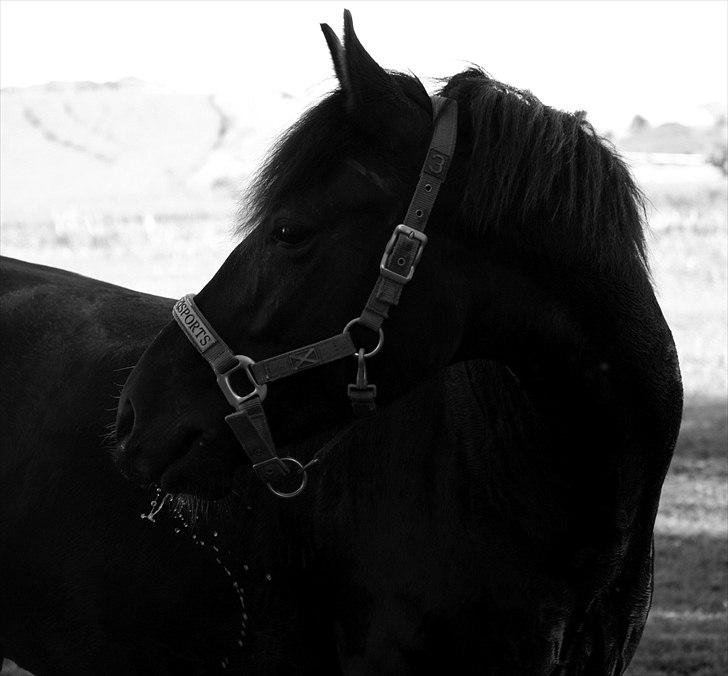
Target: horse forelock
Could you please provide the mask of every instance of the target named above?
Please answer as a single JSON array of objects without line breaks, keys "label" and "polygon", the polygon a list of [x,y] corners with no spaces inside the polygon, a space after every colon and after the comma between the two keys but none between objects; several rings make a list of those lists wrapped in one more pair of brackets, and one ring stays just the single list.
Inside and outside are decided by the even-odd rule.
[{"label": "horse forelock", "polygon": [[[304,194],[311,188],[319,185],[336,172],[347,166],[390,197],[402,187],[400,176],[407,164],[398,151],[390,150],[383,159],[383,164],[392,168],[392,176],[384,175],[374,170],[362,158],[385,152],[385,148],[366,134],[350,109],[346,93],[340,87],[311,107],[275,141],[261,166],[254,176],[243,198],[235,231],[240,237],[247,234],[272,213],[292,194]],[[401,107],[420,108],[430,104],[425,88],[416,77],[390,70],[389,75],[397,82],[399,95],[397,100]],[[385,110],[392,102],[382,100],[377,92],[360,91],[359,104],[379,105]],[[418,166],[422,158],[416,158],[414,164]]]},{"label": "horse forelock", "polygon": [[341,92],[337,90],[312,107],[277,139],[262,165],[255,175],[244,197],[236,233],[243,236],[277,209],[286,197],[293,192],[302,193],[308,188],[321,182],[345,159],[355,137],[350,128],[344,108]]}]

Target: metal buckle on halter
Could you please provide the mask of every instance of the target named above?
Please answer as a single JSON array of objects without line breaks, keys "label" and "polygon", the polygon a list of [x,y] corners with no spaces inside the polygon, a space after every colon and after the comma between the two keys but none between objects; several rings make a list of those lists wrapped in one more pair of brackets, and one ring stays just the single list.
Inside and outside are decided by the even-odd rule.
[{"label": "metal buckle on halter", "polygon": [[[252,375],[250,368],[255,362],[250,358],[244,355],[233,355],[238,363],[225,372],[216,374],[217,383],[230,405],[237,409],[241,404],[254,396],[258,396],[262,402],[267,394],[267,384],[259,385]],[[240,396],[232,387],[230,380],[231,373],[243,368],[250,382],[253,386],[253,391],[244,396]]]},{"label": "metal buckle on halter", "polygon": [[[415,268],[419,261],[423,253],[424,247],[428,240],[427,236],[422,232],[404,224],[399,224],[396,227],[390,239],[387,244],[380,262],[380,272],[382,276],[404,285],[412,279]],[[418,250],[406,276],[393,271],[386,267],[387,260],[393,251],[398,239],[401,234],[411,239],[417,240],[418,244]]]}]

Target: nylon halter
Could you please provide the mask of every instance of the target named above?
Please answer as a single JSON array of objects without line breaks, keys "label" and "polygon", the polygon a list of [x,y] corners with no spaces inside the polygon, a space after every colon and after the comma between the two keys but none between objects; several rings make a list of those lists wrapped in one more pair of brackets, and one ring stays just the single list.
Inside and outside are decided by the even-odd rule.
[{"label": "nylon halter", "polygon": [[[433,95],[432,100],[434,131],[418,183],[403,222],[396,226],[381,258],[379,277],[360,316],[351,320],[338,335],[256,362],[245,355],[235,354],[209,323],[194,302],[194,295],[187,295],[174,304],[172,315],[185,335],[212,367],[221,391],[235,411],[224,417],[249,458],[255,472],[278,497],[294,497],[306,487],[308,463],[305,467],[295,458],[278,456],[262,405],[269,383],[311,368],[352,356],[357,358],[357,380],[347,388],[355,415],[367,415],[375,410],[376,386],[367,381],[366,360],[381,351],[384,338],[382,325],[391,307],[398,304],[404,287],[412,278],[427,241],[424,231],[440,188],[446,177],[455,146],[457,133],[457,101]],[[355,346],[350,329],[358,324],[378,334],[378,344],[369,352]],[[278,491],[271,483],[291,473],[291,469],[297,470],[301,476],[299,488],[291,492]],[[243,369],[253,389],[245,395],[237,394],[230,381],[231,374]]]}]

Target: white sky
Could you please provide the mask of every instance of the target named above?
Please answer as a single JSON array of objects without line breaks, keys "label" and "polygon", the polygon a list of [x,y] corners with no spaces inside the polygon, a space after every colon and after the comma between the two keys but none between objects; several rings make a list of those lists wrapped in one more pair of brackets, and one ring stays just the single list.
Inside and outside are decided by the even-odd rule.
[{"label": "white sky", "polygon": [[257,91],[285,91],[309,99],[335,85],[329,55],[317,24],[327,21],[340,35],[344,6],[352,10],[357,33],[368,51],[384,66],[413,72],[421,77],[450,75],[474,61],[500,80],[531,90],[546,103],[566,110],[585,109],[600,131],[625,127],[636,112],[656,123],[673,120],[691,123],[707,121],[702,104],[725,101],[728,96],[728,1],[646,2],[454,2],[417,0],[413,2],[286,2],[118,1],[89,2],[2,0],[0,4],[0,85],[25,86],[53,80],[107,81],[133,76],[184,91],[225,96],[252,95]]}]

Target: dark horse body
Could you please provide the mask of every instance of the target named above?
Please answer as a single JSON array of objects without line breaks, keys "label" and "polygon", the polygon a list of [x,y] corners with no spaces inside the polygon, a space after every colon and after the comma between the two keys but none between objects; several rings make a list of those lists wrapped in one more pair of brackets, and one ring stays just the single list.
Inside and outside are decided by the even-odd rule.
[{"label": "dark horse body", "polygon": [[[246,486],[249,504],[227,516],[238,522],[239,552],[250,563],[249,584],[274,586],[281,597],[272,601],[270,590],[249,602],[252,628],[241,655],[234,652],[240,615],[225,578],[204,553],[173,537],[169,523],[152,528],[138,518],[148,505],[148,496],[117,476],[102,442],[121,369],[137,358],[146,343],[167,321],[171,302],[55,270],[6,259],[2,262],[4,350],[2,493],[0,516],[0,637],[9,657],[38,674],[214,672],[223,657],[232,653],[251,673],[321,673],[336,670],[332,617],[341,612],[355,623],[360,609],[375,605],[381,642],[390,631],[409,644],[427,638],[425,653],[399,656],[418,672],[448,670],[502,673],[550,673],[557,663],[570,664],[576,673],[619,673],[634,652],[649,605],[652,580],[651,534],[653,501],[648,501],[617,566],[608,560],[597,574],[590,559],[580,564],[563,560],[565,543],[596,527],[599,500],[583,495],[578,526],[568,508],[569,476],[551,470],[552,458],[542,453],[543,429],[513,376],[498,364],[466,363],[427,383],[357,427],[353,437],[328,457],[324,474],[294,512],[253,481]],[[390,611],[405,598],[416,615],[423,598],[436,609],[421,627],[393,626]],[[353,570],[364,580],[361,600],[341,595]],[[554,510],[564,519],[560,542],[552,540]],[[377,668],[395,673],[403,667],[391,656]],[[445,610],[454,596],[461,601],[456,613]],[[485,598],[473,594],[487,581]],[[472,626],[483,632],[475,641]]]},{"label": "dark horse body", "polygon": [[3,348],[2,361],[0,472],[0,643],[9,658],[35,674],[103,674],[180,673],[219,665],[240,629],[240,608],[221,567],[169,529],[155,528],[139,517],[149,506],[149,495],[118,475],[103,439],[108,430],[119,385],[168,314],[170,302],[57,270],[3,258],[0,268]]},{"label": "dark horse body", "polygon": [[[222,418],[229,410],[207,366],[173,323],[163,327],[124,385],[117,418],[118,462],[123,469],[170,492],[217,497],[234,490],[245,504],[236,538],[270,573],[275,604],[262,592],[250,614],[265,626],[242,648],[242,663],[254,671],[375,673],[608,674],[624,672],[639,640],[651,599],[652,531],[661,487],[679,428],[681,389],[674,344],[649,283],[635,189],[623,165],[580,118],[559,113],[472,70],[452,78],[443,91],[460,104],[459,138],[448,181],[431,215],[430,242],[405,297],[386,325],[386,348],[369,365],[384,405],[374,418],[360,422],[345,441],[321,459],[304,494],[290,503],[277,502],[255,478]],[[407,203],[431,131],[430,102],[416,79],[383,71],[360,46],[347,16],[344,47],[324,28],[342,88],[311,111],[279,147],[259,180],[252,230],[196,299],[201,310],[232,346],[258,359],[332,335],[360,310],[372,285],[382,248]],[[18,339],[4,369],[16,372],[14,390],[53,376],[54,396],[9,402],[20,458],[34,455],[19,433],[37,409],[60,407],[71,440],[80,411],[87,420],[107,420],[99,402],[112,392],[113,373],[79,357],[108,343],[115,359],[131,339],[136,349],[163,325],[166,303],[115,290],[92,322],[77,316],[95,294],[83,291],[65,312],[87,327],[112,326],[80,337],[30,304],[17,320]],[[272,388],[266,406],[276,442],[294,457],[307,460],[333,428],[348,422],[345,393],[351,370],[338,363]],[[59,336],[71,347],[59,364],[50,345]],[[274,660],[257,646],[264,636],[280,650]],[[34,322],[47,326],[45,336],[31,348]],[[50,307],[68,294],[50,291]],[[29,381],[20,365],[38,369]],[[97,454],[90,432],[84,446]],[[74,390],[62,389],[73,372]]]}]

